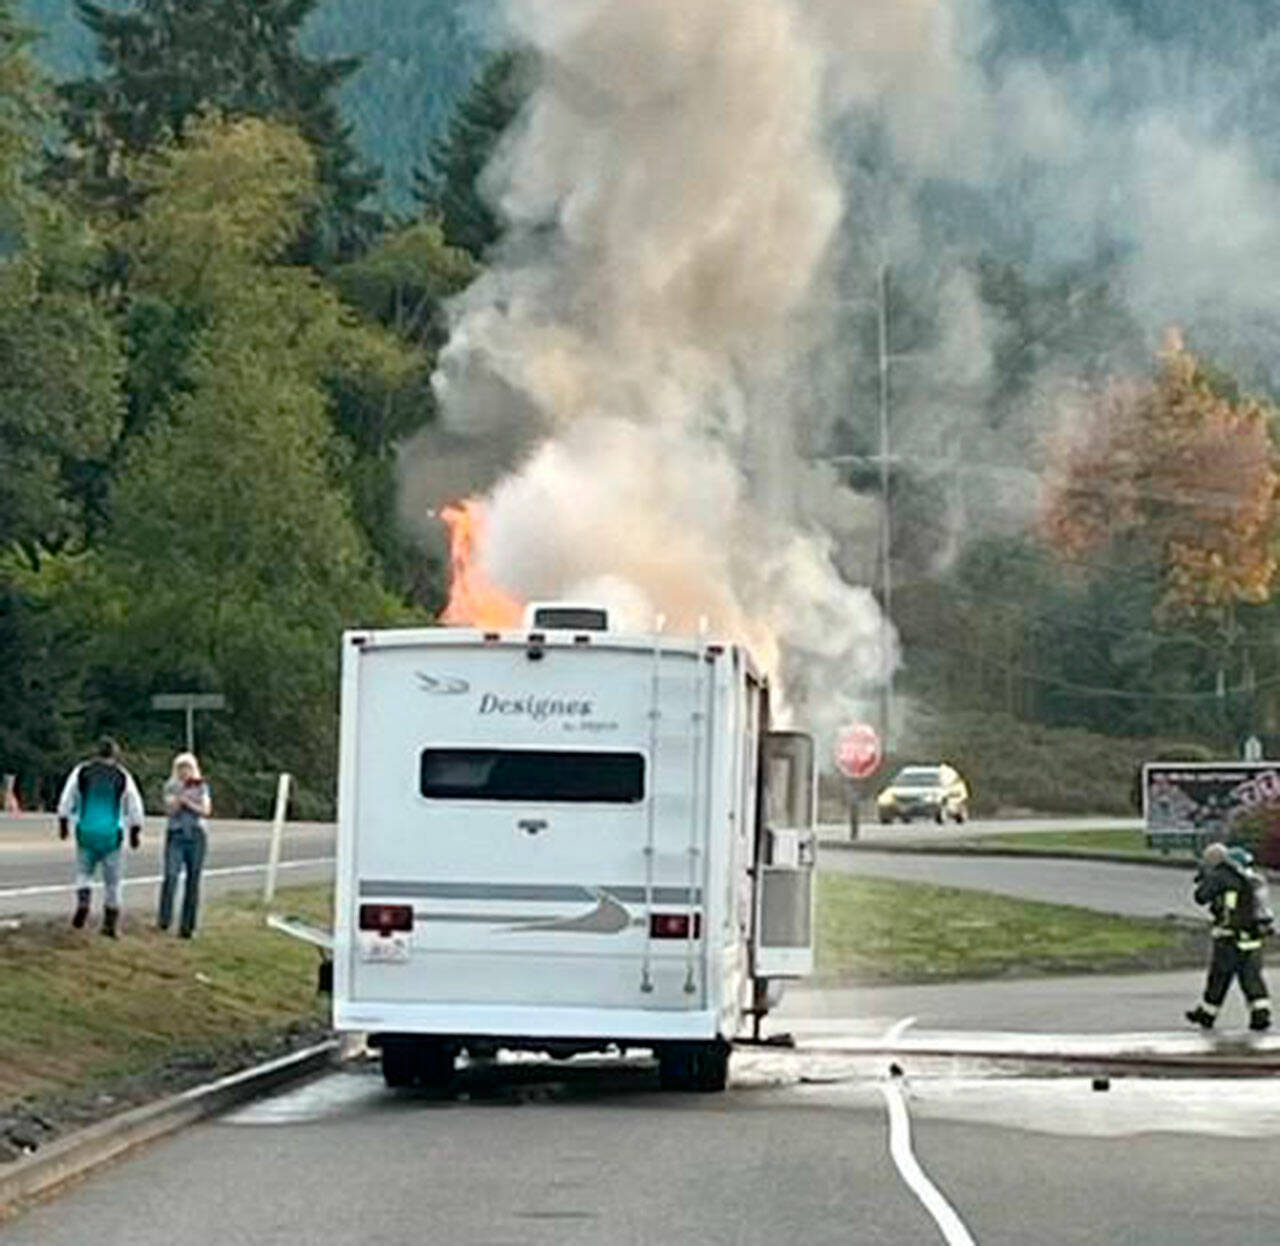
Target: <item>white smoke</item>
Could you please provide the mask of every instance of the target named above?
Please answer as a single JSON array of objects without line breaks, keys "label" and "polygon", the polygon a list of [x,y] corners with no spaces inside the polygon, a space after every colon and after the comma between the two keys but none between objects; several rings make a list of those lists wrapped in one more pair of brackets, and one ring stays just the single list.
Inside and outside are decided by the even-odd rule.
[{"label": "white smoke", "polygon": [[[1170,0],[1138,19],[1118,0],[1081,0],[1049,7],[1010,0],[809,0],[833,66],[827,99],[840,140],[842,181],[851,207],[841,241],[839,284],[850,298],[872,299],[881,266],[890,265],[899,294],[890,336],[893,364],[892,444],[904,475],[959,500],[925,546],[937,556],[919,571],[932,571],[977,534],[1026,522],[1032,512],[1045,431],[1073,414],[1057,397],[1098,372],[1144,365],[1169,324],[1184,326],[1193,344],[1252,384],[1280,382],[1280,304],[1280,152],[1274,70],[1280,31],[1261,6],[1232,0],[1220,8]],[[1013,262],[1029,282],[1059,282],[1067,274],[1102,272],[1113,303],[1131,317],[1142,338],[1096,342],[1093,375],[1079,376],[1087,326],[1035,321],[1030,339],[979,300],[974,274],[981,257]],[[992,395],[1006,379],[993,365],[1002,350],[1036,376],[1017,408],[992,419]],[[875,407],[864,379],[852,378],[826,415],[828,428],[841,407],[858,406],[863,445],[875,443]],[[844,325],[832,335],[832,347],[853,355],[860,345]],[[931,324],[912,323],[903,305],[926,308]],[[875,352],[862,331],[862,355]]]},{"label": "white smoke", "polygon": [[801,461],[805,378],[798,369],[843,203],[825,143],[824,104],[833,89],[829,63],[802,6],[794,0],[505,0],[512,37],[535,54],[540,71],[534,97],[483,181],[508,228],[496,261],[460,300],[436,379],[446,436],[518,452],[494,455],[482,561],[496,582],[521,598],[600,598],[645,630],[660,613],[673,631],[690,632],[705,618],[713,632],[747,642],[784,683],[784,696],[824,733],[860,713],[897,658],[872,594],[841,577],[830,527],[866,534],[876,526],[865,502]]},{"label": "white smoke", "polygon": [[[492,520],[484,555],[495,578],[521,596],[604,596],[632,621],[660,611],[684,629],[700,618],[757,646],[822,726],[856,714],[896,658],[869,592],[880,528],[878,500],[854,495],[832,470],[814,466],[843,422],[873,455],[877,444],[874,309],[878,271],[888,264],[904,300],[931,308],[932,333],[897,318],[891,327],[893,458],[947,496],[938,528],[904,533],[903,558],[942,563],[988,524],[1016,522],[1030,513],[1043,431],[1070,411],[1078,359],[1060,346],[1061,325],[1042,324],[1025,344],[980,299],[974,261],[983,254],[1009,255],[1034,279],[1112,256],[1108,280],[1154,346],[1167,323],[1179,323],[1237,367],[1278,357],[1280,321],[1272,308],[1280,276],[1280,155],[1261,149],[1259,118],[1280,34],[1220,39],[1213,54],[1143,41],[1106,0],[1081,0],[1063,11],[1092,51],[1086,56],[990,52],[1025,6],[978,0],[500,0],[508,38],[532,50],[540,70],[537,91],[481,183],[508,227],[495,263],[460,301],[437,379],[444,417],[406,477],[406,502],[415,510],[473,490],[487,494]],[[1039,378],[1018,409],[989,422],[997,359],[1011,341]]]}]

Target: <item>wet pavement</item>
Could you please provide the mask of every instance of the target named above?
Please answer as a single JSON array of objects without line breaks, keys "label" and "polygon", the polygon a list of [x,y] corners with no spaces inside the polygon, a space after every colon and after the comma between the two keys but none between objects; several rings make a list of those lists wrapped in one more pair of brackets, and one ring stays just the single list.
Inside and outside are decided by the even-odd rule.
[{"label": "wet pavement", "polygon": [[973,1059],[821,1053],[803,1049],[735,1052],[731,1088],[722,1096],[662,1094],[648,1059],[517,1060],[463,1069],[448,1096],[385,1090],[372,1060],[355,1064],[147,1149],[6,1225],[6,1242],[21,1246],[206,1244],[448,1241],[457,1244],[622,1242],[803,1243],[1118,1243],[1216,1246],[1269,1246],[1280,1238],[1280,1213],[1257,1196],[1256,1176],[1280,1161],[1280,1081],[1047,1076]]}]

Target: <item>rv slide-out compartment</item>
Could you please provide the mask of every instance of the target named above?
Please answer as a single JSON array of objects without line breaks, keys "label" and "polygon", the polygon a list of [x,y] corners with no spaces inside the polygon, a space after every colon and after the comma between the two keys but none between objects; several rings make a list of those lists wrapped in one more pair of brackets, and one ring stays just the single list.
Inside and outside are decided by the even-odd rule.
[{"label": "rv slide-out compartment", "polygon": [[765,823],[761,845],[754,953],[754,976],[764,979],[797,978],[812,975],[814,960],[814,928],[813,895],[816,860],[816,779],[813,739],[805,733],[772,731],[764,742],[764,767],[766,791]]}]

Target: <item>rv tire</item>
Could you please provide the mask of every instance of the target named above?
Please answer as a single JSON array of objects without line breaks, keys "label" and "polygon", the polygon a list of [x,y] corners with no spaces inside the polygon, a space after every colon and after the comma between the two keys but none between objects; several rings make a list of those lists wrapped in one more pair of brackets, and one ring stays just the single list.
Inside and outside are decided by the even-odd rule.
[{"label": "rv tire", "polygon": [[417,1047],[417,1074],[419,1084],[425,1088],[440,1090],[447,1088],[452,1081],[455,1069],[455,1048],[448,1044],[435,1042],[422,1042]]},{"label": "rv tire", "polygon": [[415,1085],[417,1070],[417,1063],[414,1045],[408,1041],[387,1037],[382,1040],[381,1051],[381,1066],[385,1084],[390,1088],[405,1088]]},{"label": "rv tire", "polygon": [[728,1079],[729,1045],[720,1040],[705,1043],[682,1043],[665,1046],[656,1051],[659,1067],[659,1081],[663,1089],[680,1092],[717,1093],[725,1091]]},{"label": "rv tire", "polygon": [[450,1044],[404,1036],[387,1036],[383,1038],[381,1062],[384,1081],[388,1087],[399,1088],[418,1086],[428,1089],[445,1089],[450,1083],[454,1074],[455,1050]]}]

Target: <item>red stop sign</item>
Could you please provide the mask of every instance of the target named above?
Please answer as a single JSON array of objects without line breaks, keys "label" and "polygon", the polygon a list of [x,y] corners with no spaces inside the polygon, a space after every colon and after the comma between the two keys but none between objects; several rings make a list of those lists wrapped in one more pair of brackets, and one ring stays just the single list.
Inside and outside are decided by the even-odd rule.
[{"label": "red stop sign", "polygon": [[883,752],[878,732],[870,724],[856,724],[843,731],[836,742],[835,761],[840,771],[848,778],[858,780],[867,778],[874,774],[883,761]]}]

